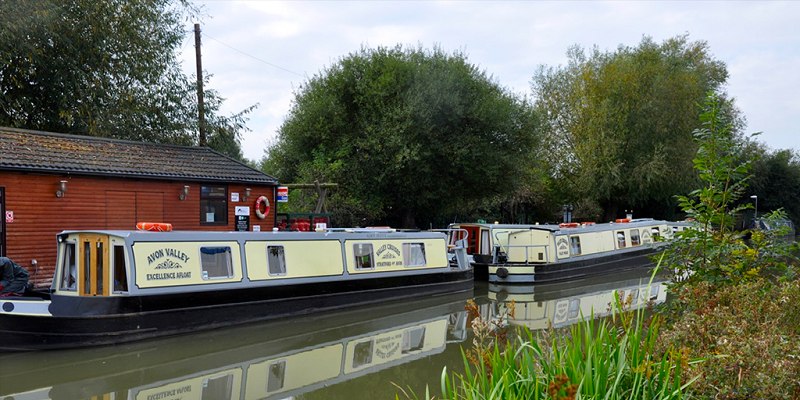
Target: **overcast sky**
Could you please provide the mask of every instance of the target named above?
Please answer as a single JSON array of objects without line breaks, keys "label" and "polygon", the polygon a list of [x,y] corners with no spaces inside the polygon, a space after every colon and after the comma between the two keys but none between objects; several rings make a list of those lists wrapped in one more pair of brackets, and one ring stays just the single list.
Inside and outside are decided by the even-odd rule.
[{"label": "overcast sky", "polygon": [[[759,139],[773,149],[800,148],[800,1],[454,1],[288,1],[200,1],[205,16],[201,20],[203,68],[211,77],[210,87],[219,91],[226,99],[224,112],[228,114],[258,103],[247,124],[251,130],[243,136],[243,152],[248,159],[259,160],[288,113],[296,89],[310,78],[362,46],[421,45],[427,49],[437,46],[450,53],[457,50],[463,52],[471,63],[486,71],[499,84],[518,94],[531,95],[530,79],[540,65],[554,66],[566,64],[566,50],[573,45],[613,52],[619,45],[637,46],[645,35],[659,43],[677,35],[688,34],[691,41],[708,41],[713,58],[726,63],[730,76],[726,90],[734,98],[748,121],[748,132],[763,132]],[[190,33],[182,46],[186,73],[195,72],[194,39]]]}]

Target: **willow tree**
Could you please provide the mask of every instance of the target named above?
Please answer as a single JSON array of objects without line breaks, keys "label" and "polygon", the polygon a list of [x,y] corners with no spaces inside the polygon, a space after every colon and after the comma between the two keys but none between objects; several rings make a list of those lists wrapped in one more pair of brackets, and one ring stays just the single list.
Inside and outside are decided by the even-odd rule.
[{"label": "willow tree", "polygon": [[459,53],[447,54],[441,50],[407,49],[398,46],[393,48],[362,49],[343,58],[302,85],[296,94],[293,106],[279,133],[277,142],[268,151],[264,169],[285,182],[304,181],[334,182],[339,184],[330,199],[340,224],[386,223],[403,227],[428,226],[433,220],[501,193],[511,193],[518,187],[534,142],[534,119],[530,107],[501,87]]},{"label": "willow tree", "polygon": [[[690,42],[687,36],[678,36],[658,44],[646,36],[637,47],[621,46],[614,52],[602,52],[596,48],[587,55],[582,48],[576,47],[569,49],[567,66],[540,68],[532,82],[537,108],[544,117],[544,137],[553,176],[565,201],[582,201],[598,205],[604,212],[604,219],[612,218],[624,209],[648,209],[652,213],[662,212],[675,205],[673,196],[687,191],[696,180],[692,165],[696,147],[691,133],[698,127],[700,105],[708,91],[720,91],[728,76],[724,64],[712,58],[705,41]],[[726,102],[729,112],[735,113],[730,102]]]}]

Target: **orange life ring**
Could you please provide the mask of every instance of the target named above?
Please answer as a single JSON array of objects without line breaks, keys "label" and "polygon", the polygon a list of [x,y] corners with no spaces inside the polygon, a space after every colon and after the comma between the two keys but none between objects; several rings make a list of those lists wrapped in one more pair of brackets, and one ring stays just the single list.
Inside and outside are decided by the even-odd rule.
[{"label": "orange life ring", "polygon": [[564,228],[575,228],[579,226],[579,224],[574,222],[572,223],[563,223],[559,224],[559,227]]},{"label": "orange life ring", "polygon": [[140,222],[135,225],[138,230],[149,231],[164,232],[168,232],[172,231],[172,225],[169,223],[162,223],[144,222]]},{"label": "orange life ring", "polygon": [[631,221],[631,220],[627,218],[624,218],[620,219],[616,219],[615,222],[618,223],[627,223]]},{"label": "orange life ring", "polygon": [[[270,209],[270,205],[269,201],[266,196],[262,196],[258,197],[255,203],[255,213],[258,218],[264,220],[269,213]],[[265,209],[262,213],[261,209],[263,203],[265,205]]]}]

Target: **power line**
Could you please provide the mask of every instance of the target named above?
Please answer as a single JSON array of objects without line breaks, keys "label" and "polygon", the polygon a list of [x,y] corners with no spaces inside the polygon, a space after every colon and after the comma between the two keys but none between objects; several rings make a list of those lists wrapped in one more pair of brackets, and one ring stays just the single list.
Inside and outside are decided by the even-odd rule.
[{"label": "power line", "polygon": [[204,33],[203,36],[212,40],[222,45],[242,54],[272,67],[301,77],[305,77],[305,75],[288,69],[272,63],[250,54],[244,51],[238,49]]}]

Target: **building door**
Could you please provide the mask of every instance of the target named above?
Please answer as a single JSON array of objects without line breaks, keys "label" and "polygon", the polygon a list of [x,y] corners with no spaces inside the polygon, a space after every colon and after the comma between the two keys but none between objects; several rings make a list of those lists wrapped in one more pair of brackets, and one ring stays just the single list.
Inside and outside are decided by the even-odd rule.
[{"label": "building door", "polygon": [[6,234],[5,203],[4,188],[0,186],[0,213],[3,217],[2,221],[0,221],[0,256],[6,256]]},{"label": "building door", "polygon": [[109,293],[109,261],[108,236],[93,234],[81,234],[79,241],[80,266],[78,269],[78,291],[81,296],[92,296],[103,295],[107,296]]}]

